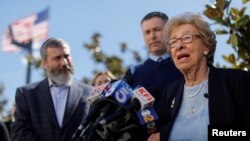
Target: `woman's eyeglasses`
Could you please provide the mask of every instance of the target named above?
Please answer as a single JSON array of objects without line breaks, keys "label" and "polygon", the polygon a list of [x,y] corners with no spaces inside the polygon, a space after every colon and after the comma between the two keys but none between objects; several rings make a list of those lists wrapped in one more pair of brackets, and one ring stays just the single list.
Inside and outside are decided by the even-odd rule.
[{"label": "woman's eyeglasses", "polygon": [[176,38],[170,39],[167,43],[168,47],[171,48],[171,49],[176,47],[177,45],[178,40],[180,40],[183,44],[192,43],[193,40],[196,36],[196,38],[200,38],[202,36],[195,34],[186,34],[178,38]]}]

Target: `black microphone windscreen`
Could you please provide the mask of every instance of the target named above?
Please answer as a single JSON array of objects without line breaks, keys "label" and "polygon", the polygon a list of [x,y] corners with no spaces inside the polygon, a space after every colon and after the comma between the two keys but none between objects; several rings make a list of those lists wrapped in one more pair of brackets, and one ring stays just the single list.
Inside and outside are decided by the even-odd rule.
[{"label": "black microphone windscreen", "polygon": [[107,102],[103,100],[98,100],[96,101],[92,103],[91,103],[89,112],[88,112],[87,116],[83,119],[78,127],[72,136],[72,141],[73,141],[79,137],[84,130],[95,118],[98,114],[101,107],[103,107],[103,105]]}]

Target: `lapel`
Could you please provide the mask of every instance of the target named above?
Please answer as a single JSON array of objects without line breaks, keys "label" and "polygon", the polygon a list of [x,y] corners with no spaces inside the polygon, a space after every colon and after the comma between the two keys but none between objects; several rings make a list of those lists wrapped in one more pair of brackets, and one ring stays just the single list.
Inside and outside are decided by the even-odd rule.
[{"label": "lapel", "polygon": [[222,74],[218,73],[216,68],[212,66],[210,66],[209,78],[208,85],[208,93],[209,99],[208,97],[209,120],[210,124],[212,124],[216,123],[217,120],[218,122],[218,117],[215,115],[219,115],[222,113],[217,111],[223,111],[223,109],[221,109],[221,106],[219,102],[214,102],[218,100],[218,94],[220,93],[220,89],[223,88],[223,82],[222,82],[217,78],[220,78]]},{"label": "lapel", "polygon": [[185,83],[184,79],[183,78],[180,84],[178,84],[178,88],[175,96],[173,96],[172,100],[173,108],[171,104],[171,108],[173,113],[174,118],[176,117],[179,110],[182,102],[183,94],[184,83]]},{"label": "lapel", "polygon": [[42,107],[41,111],[45,111],[42,113],[40,114],[48,114],[49,117],[56,126],[56,127],[60,127],[59,126],[56,115],[53,102],[49,86],[48,79],[44,79],[41,83],[37,90],[38,97],[40,97],[40,101],[43,103],[41,103]]},{"label": "lapel", "polygon": [[79,102],[81,98],[83,91],[82,93],[82,89],[80,89],[80,87],[76,81],[73,81],[72,85],[70,86],[67,102],[65,109],[65,111],[62,125],[61,129],[62,128],[69,122],[70,118],[76,109]]},{"label": "lapel", "polygon": [[208,84],[208,89],[209,99],[213,98],[215,92],[218,91],[218,86],[222,85],[220,84],[221,82],[217,79],[221,77],[220,76],[219,77],[217,72],[216,74],[216,68],[212,66],[210,66],[209,78],[207,79],[209,79]]}]

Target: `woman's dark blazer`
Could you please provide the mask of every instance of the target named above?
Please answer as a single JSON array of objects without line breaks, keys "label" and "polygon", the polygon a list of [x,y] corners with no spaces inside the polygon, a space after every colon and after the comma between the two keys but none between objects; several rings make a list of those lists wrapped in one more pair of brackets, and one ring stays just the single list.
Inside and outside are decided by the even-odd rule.
[{"label": "woman's dark blazer", "polygon": [[[250,126],[250,73],[245,71],[233,69],[220,69],[210,66],[210,70],[208,82],[208,92],[209,120],[209,124],[212,126],[233,126],[235,125]],[[170,111],[172,116],[170,122],[163,127],[161,131],[161,135],[160,136],[162,141],[168,140],[171,129],[176,118],[180,108],[183,95],[183,91],[185,80],[183,79],[179,79],[171,84],[164,93],[162,100],[162,104],[163,108],[168,108]]]}]

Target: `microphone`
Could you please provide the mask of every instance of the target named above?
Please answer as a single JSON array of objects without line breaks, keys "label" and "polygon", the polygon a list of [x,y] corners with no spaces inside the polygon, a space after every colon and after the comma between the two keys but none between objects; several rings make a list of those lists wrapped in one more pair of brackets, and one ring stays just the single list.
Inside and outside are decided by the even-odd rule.
[{"label": "microphone", "polygon": [[153,107],[152,107],[139,111],[136,113],[138,118],[140,122],[140,123],[147,132],[148,134],[152,134],[160,131],[160,127],[165,124],[166,124],[170,121],[171,117],[170,111],[165,109],[166,108],[159,108],[155,110]]},{"label": "microphone", "polygon": [[103,105],[107,102],[103,100],[97,100],[99,101],[95,101],[92,105],[94,106],[90,107],[90,108],[89,112],[85,119],[84,118],[75,132],[72,137],[72,140],[76,139],[81,133],[82,132],[84,128],[86,128],[91,121],[95,119],[93,118],[97,116],[99,112],[98,112],[101,107],[103,107]]},{"label": "microphone", "polygon": [[109,82],[106,83],[98,87],[96,87],[87,99],[90,103],[90,109],[88,114],[85,119],[84,118],[75,132],[72,137],[72,141],[73,140],[80,135],[84,128],[86,128],[89,123],[98,115],[98,110],[107,102],[102,100],[101,100],[104,96],[105,93],[110,89],[111,85]]},{"label": "microphone", "polygon": [[117,102],[112,99],[103,99],[109,101],[108,104],[109,105],[110,103],[111,107],[111,108],[108,114],[108,116],[104,117],[100,120],[99,121],[100,118],[97,119],[92,125],[92,131],[97,133],[99,136],[100,137],[105,140],[118,140],[119,138],[123,138],[123,135],[129,132],[129,134],[135,131],[135,126],[128,126],[126,125],[131,125],[131,123],[135,124],[138,128],[139,127],[136,121],[137,121],[136,117],[132,117],[134,116],[131,114],[134,109],[140,109],[140,107],[135,107],[139,105],[140,104],[129,103],[125,106],[123,106]]},{"label": "microphone", "polygon": [[136,89],[133,92],[132,100],[134,101],[135,99],[138,100],[141,106],[141,110],[142,110],[148,107],[152,107],[154,103],[155,99],[144,87],[140,87]]},{"label": "microphone", "polygon": [[[123,80],[117,80],[119,81],[114,81],[112,84],[108,83],[103,86],[102,87],[100,92],[97,93],[99,93],[98,96],[93,96],[94,98],[92,99],[97,99],[94,97],[99,97],[103,98],[107,100],[107,103],[109,100],[109,103],[113,103],[111,100],[113,100],[124,106],[127,103],[131,96],[132,90],[132,88]],[[108,109],[103,111],[101,117],[98,118],[101,118],[105,116],[109,111]],[[107,105],[109,106],[111,104]]]},{"label": "microphone", "polygon": [[152,121],[158,120],[159,119],[158,115],[157,115],[155,110],[153,109],[155,108],[149,107],[151,108],[146,108],[148,109],[141,110],[137,112],[136,113],[141,125],[143,125]]},{"label": "microphone", "polygon": [[[110,110],[112,105],[111,104],[115,101],[119,103],[119,105],[126,105],[132,94],[132,88],[123,80],[117,80],[112,83],[108,82],[100,86],[95,88],[94,92],[86,99],[90,102],[91,102],[91,106],[92,106],[89,113],[86,118],[82,121],[80,125],[76,131],[73,136],[73,140],[74,139],[80,135],[82,136],[84,134],[80,132],[86,131],[88,131],[83,128],[88,128],[89,130],[93,130],[99,125],[99,121],[104,117],[105,117]],[[122,116],[127,112],[122,113],[118,112],[116,113],[120,115],[118,116]],[[103,109],[103,106],[107,106],[105,107]],[[92,124],[90,125],[88,127],[88,124]],[[92,122],[90,121],[94,121],[94,123]],[[103,105],[106,104],[108,105]]]},{"label": "microphone", "polygon": [[121,80],[116,81],[113,83],[112,84],[109,90],[105,93],[105,97],[109,97],[112,98],[123,106],[125,106],[130,99],[132,95],[132,89],[126,82],[126,81],[121,79]]},{"label": "microphone", "polygon": [[[73,139],[80,136],[80,138],[85,138],[92,135],[93,132],[97,132],[101,137],[101,133],[104,133],[104,130],[109,127],[115,123],[119,127],[124,127],[128,125],[127,121],[129,123],[133,122],[137,124],[138,120],[135,115],[136,111],[150,107],[154,104],[154,98],[145,88],[141,87],[137,89],[133,90],[126,81],[122,79],[123,80],[118,80],[112,83],[105,83],[101,88],[96,88],[93,94],[88,97],[88,101],[91,102],[91,108],[86,118],[83,120],[73,136]],[[128,132],[134,128],[125,128],[119,131],[120,132],[127,130]],[[109,123],[113,123],[110,126]],[[109,134],[111,134],[108,130]]]},{"label": "microphone", "polygon": [[135,101],[131,103],[128,103],[125,107],[111,115],[99,121],[99,124],[103,126],[109,124],[111,122],[116,120],[121,117],[126,116],[124,115],[128,112],[132,112],[132,110],[135,110],[136,111],[140,109],[140,103],[139,105],[138,101]]},{"label": "microphone", "polygon": [[[125,106],[130,99],[132,94],[132,89],[127,83],[125,80],[121,79],[122,80],[118,80],[113,83],[112,84],[109,88],[104,95],[105,95],[105,98],[109,99],[110,103],[114,103],[118,102],[118,106],[119,105]],[[136,103],[135,105],[133,102],[133,104],[129,104],[129,105],[124,108],[126,109],[124,109],[119,111],[109,117],[105,120],[104,120],[99,121],[98,119],[94,125],[97,126],[100,124],[105,125],[113,120],[113,118],[119,117],[123,117],[126,113],[127,112],[124,110],[129,110],[138,107]],[[109,110],[105,110],[107,111],[102,114],[106,115]],[[114,100],[115,101],[110,101],[110,100]],[[102,118],[101,116],[99,119]]]},{"label": "microphone", "polygon": [[106,83],[100,86],[95,87],[93,91],[89,96],[87,99],[89,102],[90,103],[94,103],[94,101],[102,99],[107,91],[110,89],[111,85],[111,83],[109,82]]},{"label": "microphone", "polygon": [[[134,123],[130,124],[127,124],[122,127],[119,127],[119,124],[117,129],[115,126],[115,128],[111,127],[111,132],[110,129],[106,130],[110,132],[106,132],[106,134],[100,133],[102,137],[105,141],[110,140],[115,141],[119,140],[126,141],[124,140],[129,141],[131,141],[136,139],[137,137],[139,140],[137,132],[141,130],[140,129],[138,125],[139,124]],[[111,137],[111,139],[106,139],[110,137]]]},{"label": "microphone", "polygon": [[[90,102],[91,102],[90,111],[87,116],[82,122],[83,123],[88,124],[90,121],[91,120],[96,116],[97,112],[97,110],[98,110],[108,101],[104,101],[101,99],[103,99],[105,94],[111,87],[111,83],[108,82],[100,86],[95,88],[94,91],[95,92],[86,99]],[[80,126],[83,125],[82,123]]]},{"label": "microphone", "polygon": [[154,98],[144,87],[140,87],[132,92],[133,93],[132,98],[132,102],[127,104],[123,109],[103,119],[99,122],[100,126],[101,124],[102,126],[107,124],[118,119],[118,118],[122,117],[128,112],[135,112],[141,109],[141,110],[150,107],[152,107],[154,103]]}]

